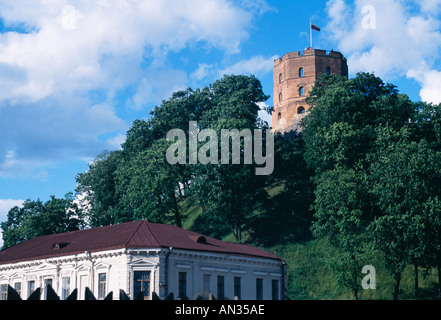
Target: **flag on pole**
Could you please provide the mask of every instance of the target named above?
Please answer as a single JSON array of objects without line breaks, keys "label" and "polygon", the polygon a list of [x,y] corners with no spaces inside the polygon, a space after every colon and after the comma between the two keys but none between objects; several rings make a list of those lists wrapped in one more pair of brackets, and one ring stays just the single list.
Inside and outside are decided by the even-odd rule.
[{"label": "flag on pole", "polygon": [[311,50],[313,47],[312,34],[312,30],[319,31],[320,31],[320,28],[313,24],[312,23],[310,20],[310,46]]},{"label": "flag on pole", "polygon": [[315,25],[311,23],[311,29],[317,31],[321,32],[320,31],[320,28]]}]

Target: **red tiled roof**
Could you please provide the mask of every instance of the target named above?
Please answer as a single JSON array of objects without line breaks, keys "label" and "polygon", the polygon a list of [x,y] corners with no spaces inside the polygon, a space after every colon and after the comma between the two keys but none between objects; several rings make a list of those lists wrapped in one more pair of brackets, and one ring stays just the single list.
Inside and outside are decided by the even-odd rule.
[{"label": "red tiled roof", "polygon": [[37,237],[0,251],[0,265],[4,264],[78,254],[82,254],[86,251],[95,252],[126,248],[169,248],[182,249],[194,251],[203,251],[241,255],[252,256],[280,260],[277,256],[253,246],[228,242],[209,237],[171,225],[154,223],[145,220],[137,221],[58,234]]}]

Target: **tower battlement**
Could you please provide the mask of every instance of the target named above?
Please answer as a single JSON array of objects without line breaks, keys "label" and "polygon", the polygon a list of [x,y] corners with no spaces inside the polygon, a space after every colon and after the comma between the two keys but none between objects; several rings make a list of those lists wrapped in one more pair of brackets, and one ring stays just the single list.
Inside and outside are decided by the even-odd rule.
[{"label": "tower battlement", "polygon": [[340,52],[315,49],[307,49],[303,51],[296,51],[287,53],[280,58],[274,61],[274,88],[273,92],[274,104],[274,110],[272,116],[272,125],[273,131],[286,132],[295,130],[300,131],[299,125],[301,120],[308,111],[309,107],[305,101],[315,82],[321,73],[336,74],[348,77],[348,67],[346,58]]},{"label": "tower battlement", "polygon": [[324,50],[318,49],[306,49],[303,51],[296,51],[287,53],[274,61],[276,65],[287,59],[290,59],[299,57],[312,55],[321,56],[327,56],[334,57],[340,59],[345,59],[343,55],[339,52],[331,50],[331,51]]}]

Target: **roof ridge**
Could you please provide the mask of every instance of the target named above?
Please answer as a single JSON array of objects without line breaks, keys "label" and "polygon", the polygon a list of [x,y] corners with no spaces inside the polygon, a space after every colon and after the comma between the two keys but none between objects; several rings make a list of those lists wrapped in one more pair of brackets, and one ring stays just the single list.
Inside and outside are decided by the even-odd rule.
[{"label": "roof ridge", "polygon": [[150,228],[148,224],[149,220],[140,220],[138,225],[133,233],[126,242],[125,245],[126,249],[133,237],[137,234],[139,230],[142,226],[144,223],[146,226],[146,228],[147,230],[155,241],[157,246],[161,246],[159,242],[154,235]]},{"label": "roof ridge", "polygon": [[125,247],[127,247],[128,244],[131,240],[135,234],[136,234],[143,222],[143,220],[140,220],[138,226],[137,226],[132,234],[125,243]]},{"label": "roof ridge", "polygon": [[150,229],[148,222],[150,221],[147,220],[142,221],[146,223],[146,225],[147,229],[153,238],[156,242],[159,247],[160,245],[160,243],[159,242],[153,233]]}]

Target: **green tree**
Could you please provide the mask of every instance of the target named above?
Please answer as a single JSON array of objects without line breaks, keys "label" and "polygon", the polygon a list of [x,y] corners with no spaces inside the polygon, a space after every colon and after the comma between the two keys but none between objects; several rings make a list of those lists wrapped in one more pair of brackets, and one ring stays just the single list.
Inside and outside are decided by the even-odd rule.
[{"label": "green tree", "polygon": [[[388,214],[393,199],[387,198],[387,194],[397,181],[398,176],[391,177],[390,184],[385,188],[385,181],[379,184],[377,179],[385,179],[390,168],[386,162],[379,166],[384,157],[382,152],[387,149],[381,147],[384,133],[380,128],[390,128],[391,132],[399,132],[405,126],[409,133],[417,116],[417,104],[410,101],[406,95],[399,94],[394,85],[386,84],[373,74],[359,73],[352,80],[334,75],[321,75],[315,85],[308,100],[311,105],[310,112],[304,121],[305,157],[307,163],[315,172],[314,180],[316,187],[315,195],[313,231],[318,236],[331,235],[331,243],[338,248],[342,256],[336,258],[342,263],[334,264],[336,276],[351,289],[356,297],[360,262],[365,261],[366,253],[371,241],[376,240],[377,247],[385,251],[387,264],[396,281],[396,289],[398,290],[402,269],[409,261],[408,247],[412,240],[415,245],[414,258],[417,259],[416,252],[417,232],[407,233],[407,238],[393,236],[394,231],[388,233],[388,227],[395,226],[396,234],[402,234],[405,228],[416,228],[416,224],[403,216],[406,212],[398,214]],[[397,237],[402,242],[393,242]],[[426,199],[419,199],[423,203]]]},{"label": "green tree", "polygon": [[361,284],[361,271],[363,266],[367,264],[372,256],[373,247],[366,229],[369,224],[369,220],[366,216],[370,211],[367,195],[367,187],[365,175],[352,169],[338,169],[327,171],[320,175],[316,182],[314,209],[314,222],[312,226],[313,234],[317,237],[327,237],[331,244],[338,249],[328,262],[335,272],[336,281],[341,287],[351,289],[354,299],[358,299],[358,294]]},{"label": "green tree", "polygon": [[199,90],[195,90],[188,88],[187,90],[174,92],[168,100],[164,100],[159,107],[157,106],[151,111],[149,119],[137,120],[133,122],[132,127],[128,130],[126,140],[122,145],[125,156],[135,155],[151,146],[156,140],[165,138],[169,130],[176,129],[181,129],[188,135],[190,121],[199,121],[202,113],[211,107],[211,103],[208,97],[209,89]]},{"label": "green tree", "polygon": [[[266,177],[256,175],[256,163],[245,164],[245,158],[241,159],[240,164],[232,164],[232,147],[228,152],[229,164],[221,163],[221,151],[218,149],[218,165],[206,165],[200,164],[195,167],[196,173],[194,181],[194,190],[204,210],[206,220],[226,225],[235,237],[237,242],[241,242],[243,230],[249,227],[249,218],[262,201],[266,198],[265,185]],[[263,92],[260,81],[253,76],[238,76],[230,75],[222,78],[202,91],[209,93],[209,108],[205,108],[201,115],[199,123],[200,129],[211,129],[215,131],[219,142],[221,141],[222,130],[249,130],[252,134],[254,129],[264,129],[258,115],[259,108],[258,103],[265,101],[269,98]],[[246,140],[240,139],[240,154],[242,155],[246,152],[245,148]],[[251,145],[255,139],[253,135]]]},{"label": "green tree", "polygon": [[3,239],[4,243],[3,248],[9,247],[38,236],[78,230],[84,227],[82,217],[82,213],[78,206],[74,201],[73,193],[68,193],[63,199],[59,199],[52,195],[49,200],[44,203],[40,200],[34,201],[28,199],[24,202],[22,207],[17,206],[11,209],[8,213],[7,220],[1,223],[1,227],[3,231]]},{"label": "green tree", "polygon": [[422,212],[421,213],[422,221],[424,230],[423,233],[426,251],[422,253],[425,258],[427,268],[434,267],[438,270],[438,298],[441,299],[441,201],[438,195],[430,198],[424,203]]},{"label": "green tree", "polygon": [[[121,156],[114,179],[119,216],[115,218],[117,223],[127,220],[145,218],[160,222],[173,222],[178,226],[182,227],[182,219],[179,207],[179,201],[190,192],[189,185],[192,175],[192,168],[184,164],[172,165],[166,162],[166,154],[170,143],[165,141],[168,131],[175,129],[183,130],[188,137],[189,125],[190,121],[198,121],[201,112],[207,105],[206,94],[198,90],[188,89],[184,91],[177,91],[167,100],[163,101],[160,107],[155,107],[150,114],[150,119],[144,120],[136,120],[128,132],[126,141],[122,146]],[[170,219],[169,213],[173,213],[174,219]]]},{"label": "green tree", "polygon": [[305,158],[308,165],[318,173],[341,166],[352,168],[357,166],[374,147],[375,139],[375,127],[385,123],[394,128],[399,128],[410,119],[415,119],[415,112],[416,104],[411,102],[406,95],[399,94],[395,86],[391,84],[386,84],[379,78],[367,73],[358,73],[355,78],[349,79],[336,75],[321,74],[306,101],[311,105],[310,112],[304,120]]},{"label": "green tree", "polygon": [[269,247],[281,243],[303,242],[309,240],[312,236],[310,229],[312,218],[312,212],[311,208],[314,198],[314,185],[311,179],[313,172],[307,166],[303,156],[304,152],[304,140],[298,135],[277,133],[274,137],[274,172],[266,178],[265,185],[265,189],[269,191],[268,198],[260,201],[257,215],[250,219],[251,229],[251,234],[253,243]]},{"label": "green tree", "polygon": [[385,251],[386,266],[395,279],[394,299],[398,298],[401,275],[407,264],[426,265],[425,254],[428,250],[429,240],[425,234],[429,231],[426,226],[427,220],[425,216],[425,206],[428,200],[438,195],[441,175],[440,158],[441,154],[431,149],[428,143],[423,139],[419,141],[412,141],[411,131],[405,127],[398,131],[386,126],[378,127],[377,151],[370,156],[369,177],[371,181],[371,191],[380,214],[372,223],[370,227],[378,247]]},{"label": "green tree", "polygon": [[181,199],[183,185],[181,182],[183,177],[179,165],[180,164],[172,165],[167,162],[166,155],[167,149],[171,144],[164,139],[158,139],[149,147],[133,156],[126,162],[118,167],[116,180],[118,197],[120,200],[119,207],[123,207],[130,211],[130,215],[132,219],[148,219],[159,222],[170,222],[169,213],[173,213],[173,221],[177,226],[182,227],[182,218],[179,203]]},{"label": "green tree", "polygon": [[113,224],[117,221],[122,221],[121,216],[127,216],[127,212],[119,206],[119,200],[116,193],[116,186],[115,181],[116,175],[116,171],[121,161],[121,151],[105,151],[98,156],[93,162],[89,164],[89,169],[83,173],[79,173],[76,177],[77,184],[76,191],[80,196],[84,208],[88,208],[84,214],[89,225],[93,227],[103,226]]}]

